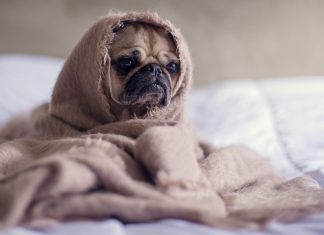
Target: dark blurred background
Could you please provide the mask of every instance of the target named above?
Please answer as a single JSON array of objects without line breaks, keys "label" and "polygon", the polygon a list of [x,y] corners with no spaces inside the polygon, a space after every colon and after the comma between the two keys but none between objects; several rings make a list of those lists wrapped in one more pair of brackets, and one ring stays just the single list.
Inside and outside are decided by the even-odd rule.
[{"label": "dark blurred background", "polygon": [[113,8],[124,10],[153,10],[172,21],[180,28],[187,39],[192,52],[195,68],[195,84],[202,84],[221,79],[244,78],[254,78],[307,75],[324,75],[324,0],[318,0],[53,0],[49,1],[41,0],[0,0],[0,53],[22,53],[48,55],[65,58],[79,39],[98,17],[104,15]]}]

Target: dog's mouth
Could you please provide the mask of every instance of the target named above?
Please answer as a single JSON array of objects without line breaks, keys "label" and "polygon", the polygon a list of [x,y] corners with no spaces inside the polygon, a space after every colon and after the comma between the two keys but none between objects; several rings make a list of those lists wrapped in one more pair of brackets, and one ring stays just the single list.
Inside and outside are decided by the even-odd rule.
[{"label": "dog's mouth", "polygon": [[126,88],[123,96],[123,100],[126,105],[140,105],[145,106],[148,108],[154,106],[166,106],[169,104],[170,100],[170,89],[164,84],[157,82],[150,84],[146,84],[142,86],[135,87],[127,86],[126,84]]},{"label": "dog's mouth", "polygon": [[[152,104],[156,104],[156,105],[160,104],[163,99],[165,100],[165,91],[161,84],[154,83],[153,84],[145,86],[140,90],[138,98],[133,102],[137,103],[141,103],[145,104],[149,103]],[[166,101],[162,102],[164,104],[165,102]]]},{"label": "dog's mouth", "polygon": [[128,81],[125,86],[124,91],[121,98],[122,102],[126,105],[133,106],[140,106],[147,109],[157,106],[166,106],[170,103],[171,93],[171,85],[169,80],[164,73],[156,74],[148,73],[145,69],[141,69],[132,76]]}]

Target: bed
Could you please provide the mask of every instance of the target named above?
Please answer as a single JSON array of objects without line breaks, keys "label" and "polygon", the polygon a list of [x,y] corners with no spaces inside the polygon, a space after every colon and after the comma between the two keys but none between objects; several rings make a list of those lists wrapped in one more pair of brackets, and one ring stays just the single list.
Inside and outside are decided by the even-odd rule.
[{"label": "bed", "polygon": [[[232,81],[221,82],[209,86],[196,88],[191,92],[188,104],[187,111],[200,136],[220,147],[232,144],[245,144],[260,153],[267,159],[286,177],[291,178],[306,173],[310,175],[324,187],[324,77],[308,77],[293,77],[257,80],[244,79]],[[0,235],[79,234],[143,235],[154,234],[162,235],[197,234],[201,235],[218,234],[222,235],[236,234],[324,234],[324,214],[317,214],[291,224],[270,223],[263,231],[228,231],[195,224],[178,220],[163,220],[149,223],[133,224],[126,225],[115,219],[108,219],[104,221],[66,223],[54,228],[41,231],[34,231],[22,228],[14,228],[0,233]],[[4,55],[0,55],[0,89],[1,93],[0,106],[0,126],[12,116],[28,110],[36,105],[49,99],[56,78],[63,63],[61,59],[40,56],[20,55]]]}]

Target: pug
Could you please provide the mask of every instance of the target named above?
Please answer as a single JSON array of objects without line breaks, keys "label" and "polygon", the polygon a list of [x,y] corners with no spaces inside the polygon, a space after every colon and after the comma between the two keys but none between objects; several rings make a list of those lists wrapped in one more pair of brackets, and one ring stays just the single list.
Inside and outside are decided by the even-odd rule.
[{"label": "pug", "polygon": [[173,89],[179,77],[180,71],[180,61],[177,55],[175,44],[170,34],[160,27],[142,23],[128,23],[117,29],[113,40],[109,47],[111,63],[110,70],[110,94],[112,99],[115,103],[114,107],[116,112],[117,106],[122,107],[121,115],[125,117],[119,119],[126,119],[125,115],[143,116],[151,110],[158,108],[162,108],[169,105]]}]

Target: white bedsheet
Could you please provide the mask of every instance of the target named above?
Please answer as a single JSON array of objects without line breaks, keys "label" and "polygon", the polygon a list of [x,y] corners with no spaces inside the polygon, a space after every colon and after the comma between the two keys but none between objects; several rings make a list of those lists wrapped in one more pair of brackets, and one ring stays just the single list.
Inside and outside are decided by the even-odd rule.
[{"label": "white bedsheet", "polygon": [[[188,112],[197,129],[201,136],[219,146],[225,146],[231,144],[245,144],[256,150],[272,162],[275,167],[286,176],[290,178],[307,172],[324,186],[324,77],[300,77],[296,78],[270,79],[259,81],[245,80],[226,82],[207,87],[196,89],[191,93],[188,106]],[[69,223],[44,231],[39,232],[18,228],[13,229],[0,233],[0,235],[73,234],[81,235],[85,234],[136,235],[171,235],[194,234],[205,235],[218,234],[222,235],[237,234],[296,234],[300,235],[317,234],[324,234],[324,214],[318,214],[288,225],[276,223],[271,223],[263,232],[239,231],[231,232],[199,225],[178,220],[166,220],[148,223],[125,225],[114,219],[99,222]],[[0,59],[0,124],[13,115],[26,110],[43,101],[48,99],[56,77],[62,64],[61,60],[43,57],[12,55],[2,55]]]},{"label": "white bedsheet", "polygon": [[306,172],[310,172],[320,169],[324,169],[324,77],[301,77],[297,78],[268,79],[260,81],[246,80],[227,82],[206,88],[196,89],[192,94],[189,105],[191,117],[201,135],[218,146],[224,146],[235,143],[248,145],[266,157],[287,177],[294,177]]}]

